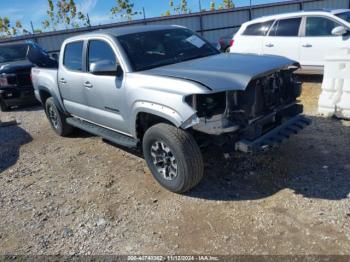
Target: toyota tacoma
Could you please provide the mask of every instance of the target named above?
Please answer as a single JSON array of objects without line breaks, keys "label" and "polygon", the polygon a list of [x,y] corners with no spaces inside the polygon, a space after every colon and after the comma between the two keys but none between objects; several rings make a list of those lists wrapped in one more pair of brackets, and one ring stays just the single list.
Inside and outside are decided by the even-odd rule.
[{"label": "toyota tacoma", "polygon": [[144,26],[123,28],[109,31],[99,31],[73,37],[64,41],[60,54],[58,68],[50,68],[36,67],[32,69],[32,78],[36,97],[42,104],[53,129],[59,136],[68,136],[75,126],[126,148],[141,148],[147,163],[155,179],[164,187],[172,192],[183,193],[197,185],[203,176],[204,167],[200,147],[209,143],[217,143],[231,145],[233,150],[247,152],[257,152],[276,145],[303,129],[311,122],[302,115],[303,107],[297,102],[301,92],[301,84],[293,73],[299,68],[299,64],[284,57],[234,54],[222,54],[204,39],[188,29],[177,26]]}]

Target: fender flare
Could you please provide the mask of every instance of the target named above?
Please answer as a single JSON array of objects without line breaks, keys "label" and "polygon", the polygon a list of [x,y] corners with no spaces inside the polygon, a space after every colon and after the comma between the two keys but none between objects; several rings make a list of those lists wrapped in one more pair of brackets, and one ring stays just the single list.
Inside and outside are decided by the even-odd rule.
[{"label": "fender flare", "polygon": [[50,91],[50,89],[44,86],[39,86],[38,89],[39,94],[42,106],[45,107],[45,103],[44,105],[42,99],[41,95],[41,91],[43,91],[51,95],[49,96],[52,97],[57,108],[62,112],[66,114],[67,114],[67,112],[58,98],[54,93]]},{"label": "fender flare", "polygon": [[134,103],[132,111],[133,112],[131,124],[130,128],[132,136],[135,137],[137,136],[136,127],[137,116],[141,113],[148,113],[162,118],[167,120],[177,127],[181,127],[184,121],[183,120],[180,114],[175,110],[166,106],[158,104],[145,101],[138,101]]}]

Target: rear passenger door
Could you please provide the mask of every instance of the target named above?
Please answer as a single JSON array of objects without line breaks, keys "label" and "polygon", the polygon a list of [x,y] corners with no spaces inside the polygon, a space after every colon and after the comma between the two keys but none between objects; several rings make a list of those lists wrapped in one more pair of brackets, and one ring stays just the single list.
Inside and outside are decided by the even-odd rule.
[{"label": "rear passenger door", "polygon": [[77,41],[75,42],[67,43],[64,48],[63,59],[58,71],[58,83],[59,87],[63,100],[65,106],[69,113],[76,116],[86,119],[89,117],[89,112],[86,97],[85,90],[83,86],[83,80],[85,64],[83,59],[84,41]]},{"label": "rear passenger door", "polygon": [[256,23],[247,26],[247,28],[241,33],[243,34],[239,36],[234,38],[235,42],[233,44],[230,51],[233,53],[246,53],[261,54],[262,52],[262,47],[263,39],[273,23],[273,21],[266,21],[268,22]]},{"label": "rear passenger door", "polygon": [[296,61],[299,61],[300,56],[299,52],[300,38],[299,36],[300,32],[302,17],[293,17],[295,18],[282,19],[276,21],[268,34],[264,39],[263,46],[263,54],[283,56]]}]

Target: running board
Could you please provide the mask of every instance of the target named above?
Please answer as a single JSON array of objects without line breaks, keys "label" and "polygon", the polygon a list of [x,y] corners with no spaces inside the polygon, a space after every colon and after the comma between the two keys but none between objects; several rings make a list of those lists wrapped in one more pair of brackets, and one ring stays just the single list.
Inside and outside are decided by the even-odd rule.
[{"label": "running board", "polygon": [[111,130],[97,125],[80,119],[74,117],[66,118],[66,122],[71,125],[78,128],[95,135],[103,138],[116,144],[129,148],[133,148],[137,147],[138,141],[138,140],[133,138]]}]

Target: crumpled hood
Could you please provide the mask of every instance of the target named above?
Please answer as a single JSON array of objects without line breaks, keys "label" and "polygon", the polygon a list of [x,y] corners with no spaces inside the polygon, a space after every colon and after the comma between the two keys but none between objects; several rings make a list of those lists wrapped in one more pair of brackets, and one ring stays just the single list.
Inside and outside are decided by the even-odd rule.
[{"label": "crumpled hood", "polygon": [[244,54],[221,54],[212,56],[160,67],[145,71],[143,73],[151,75],[173,77],[185,79],[200,83],[213,91],[238,90],[245,90],[251,80],[277,70],[291,66],[298,66],[300,65],[296,62],[283,57],[267,55],[262,56],[258,55]]}]

